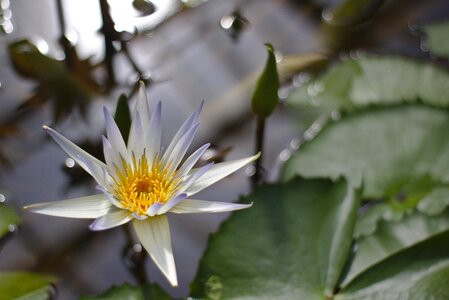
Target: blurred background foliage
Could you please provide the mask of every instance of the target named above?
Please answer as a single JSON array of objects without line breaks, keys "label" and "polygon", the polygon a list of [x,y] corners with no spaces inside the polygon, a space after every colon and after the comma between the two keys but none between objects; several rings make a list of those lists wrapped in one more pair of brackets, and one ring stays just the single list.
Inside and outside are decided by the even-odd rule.
[{"label": "blurred background foliage", "polygon": [[[0,299],[164,299],[192,297],[202,299],[274,299],[448,299],[449,253],[449,113],[449,7],[445,0],[420,1],[390,0],[250,0],[246,1],[190,0],[11,1],[0,0],[0,239]],[[149,98],[164,101],[164,141],[168,140],[180,123],[202,99],[207,100],[195,146],[209,141],[214,146],[204,154],[200,163],[242,157],[261,150],[264,157],[256,164],[199,195],[206,200],[236,201],[241,194],[248,194],[239,201],[253,201],[253,207],[229,216],[182,216],[171,219],[173,244],[181,284],[179,288],[170,287],[139,246],[122,228],[92,234],[84,221],[53,219],[22,213],[22,205],[88,194],[96,186],[77,165],[44,136],[41,125],[53,125],[93,155],[103,160],[100,136],[104,130],[101,107],[109,107],[126,136],[139,81],[146,82]]]}]

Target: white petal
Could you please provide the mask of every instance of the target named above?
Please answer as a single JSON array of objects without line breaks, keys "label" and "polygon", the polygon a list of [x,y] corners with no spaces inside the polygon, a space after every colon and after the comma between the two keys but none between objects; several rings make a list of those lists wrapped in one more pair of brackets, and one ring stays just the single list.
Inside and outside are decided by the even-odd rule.
[{"label": "white petal", "polygon": [[204,145],[198,149],[192,154],[187,158],[178,171],[178,174],[182,177],[186,175],[193,167],[209,147],[210,143]]},{"label": "white petal", "polygon": [[139,112],[142,124],[142,127],[146,129],[147,128],[150,121],[150,114],[149,105],[147,97],[145,87],[145,85],[141,80],[139,89],[138,94],[133,120],[135,119],[137,111],[138,112]]},{"label": "white petal", "polygon": [[166,213],[173,207],[188,196],[186,195],[188,194],[182,193],[176,196],[168,201],[157,211],[157,215],[165,214]]},{"label": "white petal", "polygon": [[146,133],[146,143],[145,147],[147,152],[146,152],[149,164],[151,165],[156,154],[159,153],[160,155],[161,147],[161,132],[162,134],[161,117],[162,103],[159,101],[156,108],[153,113],[150,121],[149,128],[143,128]]},{"label": "white petal", "polygon": [[150,206],[150,208],[146,211],[148,212],[146,212],[148,216],[152,217],[156,215],[159,210],[163,205],[164,204],[158,203],[154,203],[154,204]]},{"label": "white petal", "polygon": [[[203,175],[195,182],[189,187],[185,191],[189,196],[197,193],[207,187],[218,181],[241,168],[255,160],[261,155],[259,154],[254,155],[254,156],[237,160],[215,164],[210,170]],[[196,170],[194,169],[192,172]]]},{"label": "white petal", "polygon": [[175,135],[166,150],[164,156],[166,155],[169,156],[179,141],[191,128],[197,124],[198,124],[198,121],[199,115],[204,105],[204,101],[202,101],[199,108],[186,119],[186,120]]},{"label": "white petal", "polygon": [[185,199],[180,202],[171,209],[170,212],[175,213],[181,214],[188,213],[210,213],[225,212],[243,209],[247,208],[252,206],[252,204],[243,204],[233,203],[219,202],[199,200],[189,199]]},{"label": "white petal", "polygon": [[101,217],[96,219],[93,223],[90,224],[89,229],[95,231],[99,231],[119,226],[126,223],[132,219],[132,217],[129,211],[120,209],[113,209],[105,215]]},{"label": "white petal", "polygon": [[106,137],[102,136],[103,148],[104,158],[105,156],[106,165],[108,172],[111,176],[115,178],[117,174],[117,167],[121,167],[122,166],[121,157],[113,150],[112,146],[109,141]]},{"label": "white petal", "polygon": [[188,149],[193,140],[194,137],[199,127],[198,123],[194,125],[196,126],[191,127],[189,131],[187,131],[185,135],[181,138],[175,147],[174,147],[172,152],[168,155],[166,156],[164,153],[163,160],[165,163],[169,164],[172,169],[177,169],[178,166]]},{"label": "white petal", "polygon": [[130,157],[127,150],[126,146],[120,131],[117,125],[108,110],[104,106],[104,114],[106,127],[106,131],[107,137],[111,145],[113,150],[120,156],[124,158],[125,160],[129,162],[130,161]]},{"label": "white petal", "polygon": [[145,133],[143,131],[142,124],[139,112],[136,112],[135,116],[133,119],[131,126],[127,145],[128,147],[128,152],[134,154],[136,159],[140,159],[143,153],[144,142],[145,138],[144,137]]},{"label": "white petal", "polygon": [[104,195],[100,194],[101,195],[96,195],[65,200],[35,204],[23,207],[26,209],[36,213],[54,216],[73,218],[97,218],[106,215],[109,211],[112,205],[108,198]]},{"label": "white petal", "polygon": [[165,215],[157,216],[148,218],[142,221],[134,220],[134,227],[137,235],[142,244],[149,254],[155,263],[173,286],[178,286],[175,263],[171,243],[170,230],[168,220]]},{"label": "white petal", "polygon": [[183,182],[183,186],[180,191],[180,192],[184,192],[185,191],[201,177],[206,173],[213,167],[214,163],[210,163],[207,165],[197,169],[189,175],[191,177],[187,177],[187,179]]},{"label": "white petal", "polygon": [[102,162],[85,151],[54,130],[44,125],[44,130],[58,143],[65,152],[69,155],[87,172],[101,185],[105,184],[106,173],[106,165]]}]

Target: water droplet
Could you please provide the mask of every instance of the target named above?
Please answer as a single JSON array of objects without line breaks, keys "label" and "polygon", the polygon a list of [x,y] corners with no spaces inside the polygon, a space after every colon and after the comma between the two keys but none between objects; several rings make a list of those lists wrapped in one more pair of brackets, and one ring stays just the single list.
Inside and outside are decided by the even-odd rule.
[{"label": "water droplet", "polygon": [[5,20],[1,26],[3,31],[4,31],[4,33],[8,34],[12,33],[12,32],[14,28],[14,27],[11,21],[9,20]]},{"label": "water droplet", "polygon": [[245,168],[245,172],[246,176],[250,177],[253,176],[254,176],[255,172],[255,167],[251,165],[252,166],[249,166]]},{"label": "water droplet", "polygon": [[310,130],[306,130],[308,131],[304,132],[304,140],[307,141],[311,140],[312,139],[314,135],[313,132],[310,131]]},{"label": "water droplet", "polygon": [[3,17],[2,15],[3,19],[7,20],[5,19],[11,19],[12,15],[12,13],[10,9],[7,9],[3,11]]},{"label": "water droplet", "polygon": [[143,248],[141,244],[134,244],[132,248],[134,249],[132,250],[138,253],[142,252],[143,250]]},{"label": "water droplet", "polygon": [[279,156],[279,159],[284,162],[288,160],[291,156],[291,154],[289,150],[287,149],[283,149],[285,150],[282,150]]},{"label": "water droplet", "polygon": [[10,5],[10,1],[8,0],[1,0],[0,3],[1,10],[2,9],[4,10],[9,9]]},{"label": "water droplet", "polygon": [[311,98],[310,100],[310,104],[315,107],[318,107],[321,103],[321,101],[317,98]]},{"label": "water droplet", "polygon": [[287,87],[281,87],[278,91],[278,96],[281,100],[285,100],[289,95],[289,88]]},{"label": "water droplet", "polygon": [[228,15],[227,16],[223,16],[220,21],[220,26],[224,29],[230,29],[234,21],[234,18],[232,16]]},{"label": "water droplet", "polygon": [[311,79],[310,74],[303,72],[297,75],[293,78],[293,84],[295,87],[299,87],[303,85]]},{"label": "water droplet", "polygon": [[322,15],[322,19],[327,22],[331,22],[333,20],[334,16],[331,10],[327,9],[325,9],[324,11],[323,9]]},{"label": "water droplet", "polygon": [[359,50],[355,49],[352,49],[349,53],[350,58],[354,60],[358,60],[360,58],[360,54]]},{"label": "water droplet", "polygon": [[429,48],[426,42],[422,41],[420,44],[420,49],[424,52],[428,52],[429,50]]},{"label": "water droplet", "polygon": [[75,161],[71,158],[67,158],[65,161],[65,165],[67,168],[71,168],[75,166]]},{"label": "water droplet", "polygon": [[324,91],[324,84],[319,81],[318,81],[314,83],[309,85],[307,89],[308,94],[312,97],[316,96],[323,91]]},{"label": "water droplet", "polygon": [[144,261],[145,257],[145,252],[143,248],[140,244],[134,244],[130,245],[127,245],[124,250],[123,254],[125,265],[130,268],[136,268],[136,266],[140,264]]},{"label": "water droplet", "polygon": [[338,111],[332,111],[331,114],[331,119],[335,121],[337,121],[341,119],[341,113]]},{"label": "water droplet", "polygon": [[4,194],[0,194],[0,203],[4,203],[6,200],[6,196]]},{"label": "water droplet", "polygon": [[290,141],[290,147],[294,150],[300,149],[299,148],[301,144],[301,139],[299,138],[295,138]]}]

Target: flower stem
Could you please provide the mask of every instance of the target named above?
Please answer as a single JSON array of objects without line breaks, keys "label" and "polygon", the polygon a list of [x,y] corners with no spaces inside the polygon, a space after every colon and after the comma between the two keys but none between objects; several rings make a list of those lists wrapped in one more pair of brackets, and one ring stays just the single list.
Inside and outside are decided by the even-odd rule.
[{"label": "flower stem", "polygon": [[128,223],[123,226],[125,234],[127,238],[127,243],[124,249],[123,254],[125,264],[131,272],[139,284],[142,285],[149,283],[149,279],[147,274],[145,270],[145,262],[147,255],[146,251],[140,244],[136,244],[133,237],[132,233],[129,227]]},{"label": "flower stem", "polygon": [[266,119],[260,116],[257,116],[256,132],[255,149],[255,154],[260,153],[260,157],[255,162],[255,172],[253,176],[251,181],[253,189],[259,185],[263,180],[262,171],[263,146],[264,142],[265,122]]}]

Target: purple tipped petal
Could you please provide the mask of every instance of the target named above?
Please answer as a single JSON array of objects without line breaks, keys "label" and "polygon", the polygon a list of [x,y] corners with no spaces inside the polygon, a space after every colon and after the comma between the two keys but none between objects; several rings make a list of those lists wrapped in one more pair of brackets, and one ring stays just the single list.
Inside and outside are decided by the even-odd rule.
[{"label": "purple tipped petal", "polygon": [[90,224],[89,229],[95,231],[99,231],[108,229],[119,226],[126,223],[132,219],[131,215],[128,211],[119,209],[113,209],[107,214],[101,217],[96,219],[93,223]]},{"label": "purple tipped petal", "polygon": [[219,202],[199,200],[189,199],[185,199],[172,208],[169,212],[181,214],[190,213],[212,213],[225,212],[243,209],[251,207],[253,203],[249,204],[243,204],[233,203]]},{"label": "purple tipped petal", "polygon": [[106,166],[105,164],[88,153],[57,132],[54,130],[44,125],[44,130],[53,138],[66,153],[70,156],[87,172],[101,185],[105,184]]},{"label": "purple tipped petal", "polygon": [[106,215],[109,211],[112,205],[108,198],[104,195],[100,194],[91,196],[83,197],[59,201],[40,203],[27,206],[23,208],[35,213],[61,217],[76,218],[81,218],[94,219]]}]

